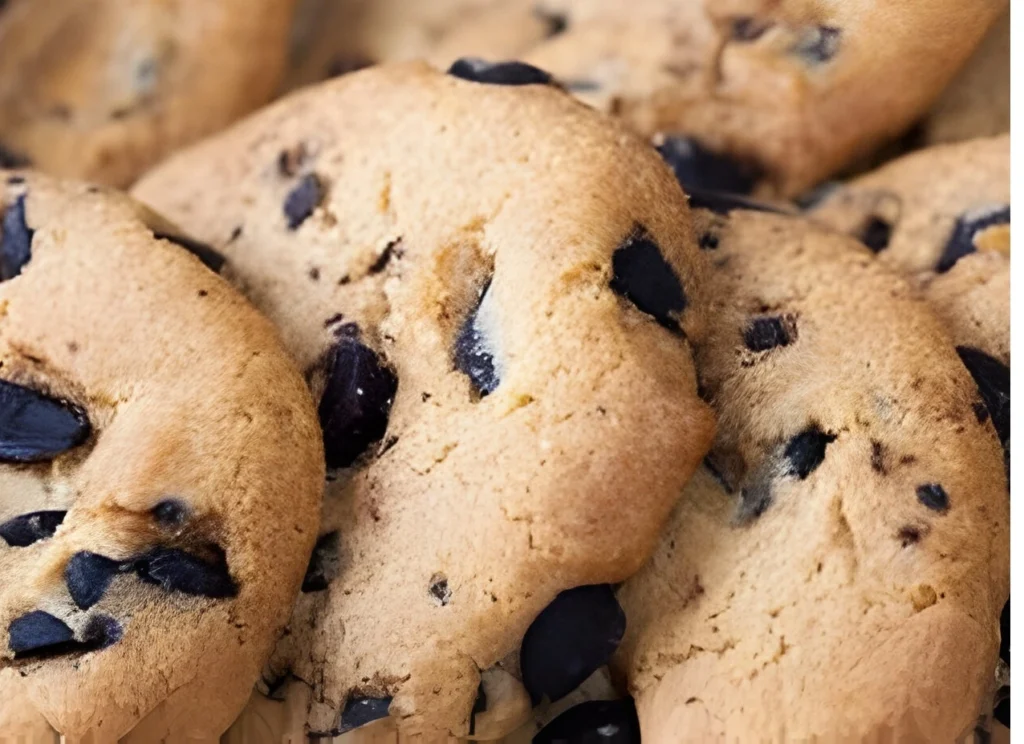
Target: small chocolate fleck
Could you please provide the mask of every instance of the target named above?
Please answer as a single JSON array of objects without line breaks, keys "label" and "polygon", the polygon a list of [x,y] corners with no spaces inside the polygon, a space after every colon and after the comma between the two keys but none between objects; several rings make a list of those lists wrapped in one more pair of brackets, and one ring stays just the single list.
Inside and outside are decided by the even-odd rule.
[{"label": "small chocolate fleck", "polygon": [[948,511],[949,507],[949,501],[947,493],[941,485],[935,483],[922,485],[917,487],[916,492],[918,500],[928,508],[941,513]]},{"label": "small chocolate fleck", "polygon": [[454,357],[455,368],[465,374],[482,398],[495,391],[501,382],[495,362],[495,350],[490,339],[486,337],[480,319],[481,308],[488,296],[490,286],[489,282],[481,294],[479,302],[463,323],[455,340]]},{"label": "small chocolate fleck", "polygon": [[451,599],[452,593],[446,575],[439,573],[435,573],[430,580],[428,592],[435,601],[441,606],[447,606]]},{"label": "small chocolate fleck", "polygon": [[316,174],[311,173],[303,176],[287,196],[283,206],[283,211],[287,221],[288,229],[297,230],[322,202],[326,194],[324,187],[320,179]]},{"label": "small chocolate fleck", "polygon": [[400,246],[403,238],[399,238],[389,241],[384,250],[369,268],[368,273],[372,275],[382,272],[386,267],[393,257],[400,257],[401,253],[399,246]]},{"label": "small chocolate fleck", "polygon": [[911,526],[902,526],[897,533],[897,539],[901,541],[901,546],[905,548],[920,541],[921,537],[921,532],[917,527]]},{"label": "small chocolate fleck", "polygon": [[795,341],[798,335],[795,317],[791,315],[781,315],[779,316],[766,316],[752,319],[744,331],[744,342],[746,347],[753,352],[761,352],[789,345]]}]

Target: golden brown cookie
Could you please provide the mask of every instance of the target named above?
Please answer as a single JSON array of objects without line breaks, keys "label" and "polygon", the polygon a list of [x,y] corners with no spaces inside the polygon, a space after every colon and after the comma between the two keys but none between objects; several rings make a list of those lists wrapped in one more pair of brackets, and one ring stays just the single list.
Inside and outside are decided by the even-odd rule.
[{"label": "golden brown cookie", "polygon": [[1000,446],[983,399],[942,326],[907,282],[886,270],[857,242],[791,217],[735,209],[726,217],[695,213],[716,264],[714,321],[696,356],[703,386],[719,417],[719,431],[706,467],[689,483],[652,560],[618,592],[628,619],[628,632],[615,662],[636,698],[644,742],[713,741],[950,741],[971,730],[992,690],[999,643],[999,614],[1009,590],[1009,509]]},{"label": "golden brown cookie", "polygon": [[1003,0],[879,3],[856,0],[841,3],[804,0],[635,0],[496,0],[478,12],[467,12],[431,52],[431,59],[443,68],[459,57],[478,56],[494,61],[517,58],[548,71],[584,101],[623,118],[630,126],[676,150],[687,185],[795,196],[906,129],[928,109],[1007,4]]},{"label": "golden brown cookie", "polygon": [[704,263],[694,238],[683,193],[649,145],[550,85],[534,84],[539,72],[521,65],[443,75],[418,62],[364,70],[293,95],[234,128],[173,158],[139,183],[134,193],[223,251],[249,297],[277,323],[318,394],[332,481],[328,488],[318,560],[276,665],[314,687],[308,724],[313,732],[339,731],[389,713],[404,732],[471,733],[503,685],[512,696],[560,697],[606,661],[621,633],[621,614],[608,585],[632,574],[645,559],[675,498],[703,455],[714,428],[709,410],[698,398],[689,345],[704,333]]},{"label": "golden brown cookie", "polygon": [[291,611],[316,535],[324,459],[313,406],[298,371],[271,325],[212,270],[224,262],[213,250],[186,238],[142,207],[111,191],[22,172],[0,173],[0,578],[0,732],[23,735],[42,718],[70,740],[115,741],[139,722],[160,734],[148,741],[218,736],[241,709]]},{"label": "golden brown cookie", "polygon": [[284,66],[294,0],[22,0],[9,0],[0,7],[0,167],[31,165],[54,174],[126,186],[146,169],[181,146],[217,130],[267,101],[277,88]]}]

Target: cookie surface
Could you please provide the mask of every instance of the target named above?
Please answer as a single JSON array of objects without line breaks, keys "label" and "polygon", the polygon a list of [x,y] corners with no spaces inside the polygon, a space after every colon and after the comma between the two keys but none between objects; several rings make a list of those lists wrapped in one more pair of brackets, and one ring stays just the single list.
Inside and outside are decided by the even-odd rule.
[{"label": "cookie surface", "polygon": [[217,737],[241,709],[290,613],[316,534],[323,468],[319,431],[308,391],[272,326],[207,266],[217,254],[176,234],[169,225],[125,197],[92,187],[9,170],[0,174],[0,379],[0,698],[13,704],[0,706],[0,731],[21,733],[40,716],[64,736],[116,740],[142,721],[156,736]]},{"label": "cookie surface", "polygon": [[1000,0],[971,3],[769,2],[765,0],[706,2],[699,0],[641,0],[624,5],[618,0],[498,0],[477,13],[469,13],[430,53],[442,68],[461,56],[479,56],[492,60],[518,58],[547,70],[584,101],[616,115],[645,135],[682,139],[690,157],[711,156],[716,167],[702,167],[702,175],[724,170],[748,191],[792,197],[903,130],[925,113],[1007,3]]},{"label": "cookie surface", "polygon": [[1009,507],[999,442],[978,389],[939,322],[907,282],[887,271],[857,242],[790,217],[736,210],[726,217],[697,212],[698,230],[714,236],[716,321],[696,356],[702,384],[719,416],[719,432],[705,468],[688,485],[654,557],[618,594],[630,622],[617,662],[636,698],[644,742],[691,740],[951,740],[971,730],[992,690],[999,640],[999,614],[1008,593]]},{"label": "cookie surface", "polygon": [[1010,131],[1010,64],[1011,44],[1010,15],[1008,10],[991,28],[969,60],[951,82],[923,124],[923,143],[929,145],[959,141],[1002,134]]},{"label": "cookie surface", "polygon": [[284,65],[294,0],[188,0],[172,3],[155,0],[10,0],[0,6],[0,168],[30,165],[54,174],[124,186],[176,148],[219,129],[267,101],[278,86]]},{"label": "cookie surface", "polygon": [[[698,398],[688,342],[703,335],[703,263],[690,228],[684,195],[653,149],[551,86],[491,86],[440,74],[420,62],[362,71],[297,94],[173,160],[140,182],[135,193],[225,252],[249,296],[277,323],[319,392],[328,456],[352,427],[363,431],[362,452],[337,450],[339,470],[325,500],[324,533],[338,530],[336,566],[322,590],[303,595],[278,670],[289,660],[293,674],[315,687],[308,724],[315,733],[345,728],[350,707],[371,699],[406,731],[470,732],[482,677],[516,675],[516,663],[493,666],[516,649],[534,619],[562,589],[620,581],[642,564],[679,490],[703,455],[714,427],[708,409]],[[345,386],[320,361],[348,355],[392,381],[366,403],[373,416],[344,416]]]}]

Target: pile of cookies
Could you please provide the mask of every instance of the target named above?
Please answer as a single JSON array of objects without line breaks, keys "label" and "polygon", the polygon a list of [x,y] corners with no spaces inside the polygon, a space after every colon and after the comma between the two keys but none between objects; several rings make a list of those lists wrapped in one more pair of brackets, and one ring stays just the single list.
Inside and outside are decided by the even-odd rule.
[{"label": "pile of cookies", "polygon": [[526,0],[5,0],[0,20],[0,741],[91,742],[466,741],[633,744],[687,741],[988,741],[1009,726],[1009,2],[875,3],[754,0]]}]

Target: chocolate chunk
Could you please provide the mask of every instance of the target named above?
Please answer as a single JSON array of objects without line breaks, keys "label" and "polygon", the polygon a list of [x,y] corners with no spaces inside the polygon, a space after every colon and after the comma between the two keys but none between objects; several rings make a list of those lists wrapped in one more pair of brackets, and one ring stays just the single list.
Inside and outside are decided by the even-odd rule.
[{"label": "chocolate chunk", "polygon": [[796,435],[787,443],[784,454],[789,463],[788,474],[795,476],[802,480],[806,479],[824,460],[827,446],[836,439],[836,435],[824,433],[816,425],[811,427]]},{"label": "chocolate chunk", "polygon": [[171,242],[186,250],[197,258],[208,268],[215,273],[219,273],[226,262],[225,258],[211,247],[203,243],[184,236],[158,232],[154,232],[154,238]]},{"label": "chocolate chunk", "polygon": [[862,228],[859,234],[859,240],[873,252],[878,253],[887,247],[891,238],[892,228],[891,224],[877,216],[872,216]]},{"label": "chocolate chunk", "polygon": [[612,259],[613,276],[609,284],[612,290],[632,303],[641,311],[651,316],[662,326],[677,334],[683,333],[678,321],[687,306],[687,298],[681,282],[673,267],[664,258],[659,247],[643,228],[637,228],[614,253]]},{"label": "chocolate chunk", "polygon": [[714,250],[718,248],[720,242],[718,236],[710,233],[704,233],[699,240],[699,247],[703,250]]},{"label": "chocolate chunk", "polygon": [[389,707],[392,701],[392,697],[382,698],[350,698],[346,703],[341,715],[339,728],[334,735],[339,735],[358,728],[377,720],[387,718]]},{"label": "chocolate chunk", "polygon": [[332,469],[348,467],[373,443],[382,439],[386,431],[390,411],[397,389],[398,380],[394,373],[374,351],[352,337],[340,338],[328,353],[327,383],[319,405],[319,417],[323,432],[327,467]]},{"label": "chocolate chunk", "polygon": [[38,541],[51,537],[66,516],[66,511],[52,510],[54,511],[39,511],[18,516],[0,525],[0,535],[10,547],[26,547]]},{"label": "chocolate chunk", "polygon": [[475,735],[476,723],[476,716],[480,713],[486,712],[488,703],[484,686],[482,682],[478,685],[478,691],[471,712],[468,732],[470,736]]},{"label": "chocolate chunk", "polygon": [[85,412],[71,404],[53,399],[31,389],[0,379],[0,461],[24,463],[47,461],[82,444],[90,436],[91,428]]},{"label": "chocolate chunk", "polygon": [[814,29],[794,47],[794,52],[807,61],[813,64],[819,64],[829,61],[835,56],[839,49],[841,37],[841,29],[828,26],[819,26]]},{"label": "chocolate chunk", "polygon": [[9,626],[9,649],[15,654],[16,658],[54,648],[63,648],[73,640],[73,631],[60,619],[44,611],[36,610],[13,620]]},{"label": "chocolate chunk", "polygon": [[177,530],[183,527],[189,516],[190,511],[187,505],[177,499],[164,499],[153,508],[152,513],[154,519],[161,528],[168,530]]},{"label": "chocolate chunk", "polygon": [[326,195],[325,188],[316,174],[306,174],[301,178],[296,186],[289,192],[284,203],[283,209],[289,230],[296,230],[314,211],[319,206]]},{"label": "chocolate chunk", "polygon": [[587,701],[568,709],[554,719],[533,738],[533,744],[640,744],[640,727],[635,705],[632,699],[608,701]]},{"label": "chocolate chunk", "polygon": [[919,501],[928,508],[941,513],[946,512],[949,508],[949,501],[948,496],[943,487],[938,484],[926,484],[917,487],[916,492]]},{"label": "chocolate chunk", "polygon": [[516,86],[537,84],[542,85],[551,84],[553,80],[551,75],[545,71],[523,62],[510,61],[491,63],[481,58],[460,58],[449,67],[447,74],[469,81],[487,84]]},{"label": "chocolate chunk", "polygon": [[477,393],[484,397],[496,390],[501,381],[495,362],[495,352],[484,330],[482,315],[489,305],[483,305],[489,297],[490,284],[483,291],[477,306],[465,320],[455,340],[454,359],[455,368],[468,376]]},{"label": "chocolate chunk", "polygon": [[744,332],[744,343],[749,350],[756,352],[763,352],[774,348],[787,346],[796,340],[797,334],[795,318],[788,316],[769,316],[756,318],[751,321]]},{"label": "chocolate chunk", "polygon": [[401,244],[402,239],[398,238],[389,242],[382,253],[368,269],[368,274],[377,274],[384,270],[390,261],[396,254],[400,256],[402,254],[398,248]]},{"label": "chocolate chunk", "polygon": [[82,641],[75,641],[72,629],[58,618],[45,612],[36,610],[14,620],[9,627],[9,647],[16,659],[37,658],[49,658],[70,653],[94,651],[109,647],[123,638],[123,631],[119,623],[109,616],[99,615],[90,619],[82,633]]},{"label": "chocolate chunk", "polygon": [[161,586],[162,590],[218,599],[237,595],[237,586],[231,577],[223,551],[210,545],[216,555],[214,562],[207,562],[180,549],[158,547],[130,562],[130,567],[143,581]]},{"label": "chocolate chunk", "polygon": [[27,225],[25,210],[25,196],[21,195],[4,213],[0,224],[0,281],[5,281],[18,276],[31,259],[31,245],[34,233]]},{"label": "chocolate chunk", "polygon": [[694,209],[706,209],[717,214],[727,215],[734,209],[769,212],[779,214],[787,214],[786,212],[775,206],[736,194],[697,188],[692,186],[685,189],[689,199],[689,206]]},{"label": "chocolate chunk", "polygon": [[452,593],[446,576],[439,573],[435,573],[430,580],[428,592],[435,601],[441,606],[447,606],[451,599]]},{"label": "chocolate chunk", "polygon": [[1008,367],[992,357],[977,349],[959,345],[957,352],[975,381],[997,434],[1006,451],[1009,452],[1010,434],[1010,371]]},{"label": "chocolate chunk", "polygon": [[82,551],[74,554],[65,567],[64,578],[70,594],[76,605],[82,610],[87,610],[101,600],[113,580],[121,570],[120,562],[92,552]]},{"label": "chocolate chunk", "polygon": [[9,148],[0,143],[0,168],[12,169],[30,167],[31,163],[30,159],[24,155]]},{"label": "chocolate chunk", "polygon": [[758,40],[769,29],[774,25],[771,21],[750,17],[739,17],[732,20],[731,36],[732,40],[742,43],[748,43]]},{"label": "chocolate chunk", "polygon": [[339,546],[339,534],[336,530],[319,537],[312,553],[301,588],[302,593],[311,593],[325,591],[330,583],[337,575],[340,569]]},{"label": "chocolate chunk", "polygon": [[520,662],[523,682],[535,705],[545,697],[555,701],[570,693],[595,671],[608,662],[620,643],[626,629],[626,617],[615,596],[611,585],[604,584],[579,587],[562,592],[535,619],[524,636],[520,652]]},{"label": "chocolate chunk", "polygon": [[976,251],[974,240],[975,235],[991,226],[1010,224],[1010,205],[975,210],[963,215],[957,220],[952,233],[945,246],[936,268],[940,274],[949,271],[959,259]]},{"label": "chocolate chunk", "polygon": [[695,189],[745,195],[750,194],[763,174],[762,169],[752,164],[716,152],[705,147],[692,138],[683,136],[668,136],[656,149],[672,170],[685,191]]}]

